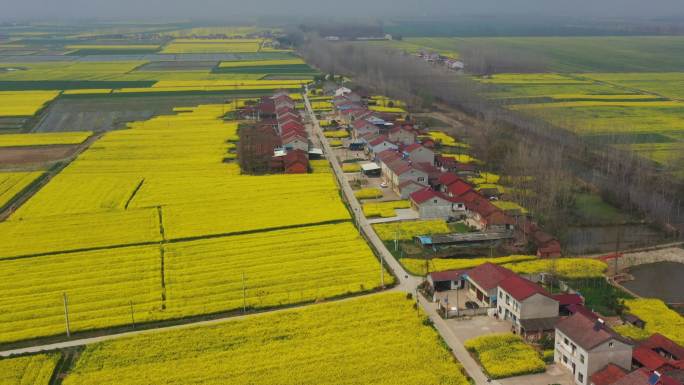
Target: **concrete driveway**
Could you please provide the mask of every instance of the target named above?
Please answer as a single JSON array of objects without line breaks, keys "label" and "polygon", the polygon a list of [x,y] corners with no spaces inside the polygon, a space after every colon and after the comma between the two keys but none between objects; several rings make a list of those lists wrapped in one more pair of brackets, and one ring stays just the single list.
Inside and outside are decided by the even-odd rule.
[{"label": "concrete driveway", "polygon": [[463,341],[483,335],[495,333],[506,333],[511,331],[511,324],[507,322],[501,321],[493,317],[487,316],[476,316],[471,318],[457,318],[446,320],[448,326],[458,338]]},{"label": "concrete driveway", "polygon": [[547,366],[547,371],[544,373],[520,376],[497,380],[498,383],[502,385],[549,385],[553,384],[570,385],[574,384],[573,378],[570,372],[562,368],[561,365],[553,364]]}]

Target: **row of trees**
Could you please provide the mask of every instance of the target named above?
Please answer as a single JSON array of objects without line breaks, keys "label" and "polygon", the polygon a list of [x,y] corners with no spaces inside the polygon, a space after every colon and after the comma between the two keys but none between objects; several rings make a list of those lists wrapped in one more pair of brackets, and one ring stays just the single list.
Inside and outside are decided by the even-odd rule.
[{"label": "row of trees", "polygon": [[[359,83],[372,88],[377,92],[406,101],[413,106],[431,107],[440,104],[463,111],[473,118],[472,138],[475,151],[487,164],[499,169],[506,175],[534,176],[533,182],[521,177],[520,201],[542,218],[545,226],[551,231],[562,231],[571,201],[570,192],[577,177],[595,186],[614,203],[626,209],[638,210],[663,227],[671,228],[684,225],[684,186],[666,173],[660,172],[654,164],[628,151],[622,151],[611,146],[588,142],[568,130],[557,127],[545,121],[512,111],[497,102],[482,96],[485,86],[464,76],[456,76],[452,72],[437,66],[432,66],[417,58],[393,50],[355,44],[328,42],[311,35],[301,38],[299,49],[306,60],[325,72],[350,75]],[[484,68],[506,68],[526,66],[528,61],[514,59],[498,60],[500,56],[481,53]],[[535,193],[527,195],[525,187]]]}]

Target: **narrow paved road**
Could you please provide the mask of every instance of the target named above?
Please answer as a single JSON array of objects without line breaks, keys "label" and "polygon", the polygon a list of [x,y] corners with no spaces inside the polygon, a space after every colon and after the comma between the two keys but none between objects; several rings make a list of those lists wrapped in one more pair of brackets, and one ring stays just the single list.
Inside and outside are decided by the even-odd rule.
[{"label": "narrow paved road", "polygon": [[[399,281],[398,289],[414,294],[425,312],[433,322],[434,326],[451,349],[470,377],[479,385],[484,385],[488,383],[487,378],[477,363],[470,355],[465,348],[462,341],[452,332],[447,322],[438,315],[436,306],[417,294],[417,287],[422,282],[421,278],[410,275],[387,249],[385,245],[377,235],[363,213],[360,203],[356,198],[352,189],[345,177],[341,167],[333,151],[325,137],[312,108],[306,91],[304,96],[305,104],[316,134],[322,144],[326,156],[330,162],[341,189],[354,214],[358,226],[381,256],[386,264],[395,274]],[[489,384],[498,384],[495,380]]]}]

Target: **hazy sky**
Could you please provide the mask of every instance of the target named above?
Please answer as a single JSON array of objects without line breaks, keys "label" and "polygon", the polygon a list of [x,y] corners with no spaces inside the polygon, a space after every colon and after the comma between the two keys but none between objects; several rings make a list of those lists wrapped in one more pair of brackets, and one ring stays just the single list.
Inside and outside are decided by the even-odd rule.
[{"label": "hazy sky", "polygon": [[684,16],[684,0],[333,0],[147,0],[0,0],[0,19],[23,18],[41,19],[50,18],[159,19],[177,18],[188,19],[233,19],[237,17],[272,16],[297,16],[307,17],[320,15],[349,17],[378,18],[402,16],[425,16],[473,13],[549,14],[563,16],[626,17],[657,17]]}]

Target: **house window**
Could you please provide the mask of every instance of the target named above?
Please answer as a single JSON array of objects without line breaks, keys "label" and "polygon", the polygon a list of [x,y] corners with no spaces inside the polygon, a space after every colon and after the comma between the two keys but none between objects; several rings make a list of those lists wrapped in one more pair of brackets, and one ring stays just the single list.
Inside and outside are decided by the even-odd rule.
[{"label": "house window", "polygon": [[582,373],[578,373],[578,380],[580,383],[584,383],[584,375]]},{"label": "house window", "polygon": [[563,361],[566,365],[568,363],[568,359],[567,356],[563,355]]},{"label": "house window", "polygon": [[423,182],[424,181],[424,177],[418,177],[417,180],[419,182]]},{"label": "house window", "polygon": [[611,348],[615,345],[614,344],[613,342],[609,342],[609,345],[608,343],[609,348]]},{"label": "house window", "polygon": [[569,340],[566,338],[564,338],[564,343],[565,345],[569,345]]},{"label": "house window", "polygon": [[580,362],[583,363],[585,362],[585,356],[582,354],[580,354]]}]

